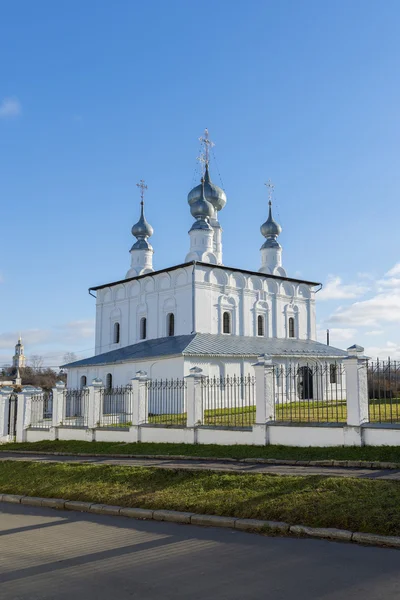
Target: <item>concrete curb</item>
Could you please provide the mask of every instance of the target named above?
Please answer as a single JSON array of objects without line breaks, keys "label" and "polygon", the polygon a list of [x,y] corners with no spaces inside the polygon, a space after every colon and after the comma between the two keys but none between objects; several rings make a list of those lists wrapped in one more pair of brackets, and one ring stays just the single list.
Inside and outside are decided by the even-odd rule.
[{"label": "concrete curb", "polygon": [[116,454],[94,453],[76,454],[69,452],[54,452],[23,450],[1,450],[0,444],[0,459],[2,453],[21,455],[65,456],[78,457],[83,459],[88,458],[145,459],[162,460],[166,461],[171,460],[199,461],[208,462],[219,462],[224,463],[229,462],[238,463],[261,464],[268,464],[290,466],[302,466],[333,467],[349,468],[380,469],[390,470],[395,469],[400,469],[400,463],[391,462],[375,461],[334,460],[299,460],[264,458],[247,458],[239,459],[227,457],[214,457],[175,455],[137,454]]},{"label": "concrete curb", "polygon": [[292,525],[282,522],[254,519],[245,519],[223,516],[197,514],[188,512],[158,509],[158,510],[125,507],[78,501],[73,501],[62,499],[33,497],[10,494],[0,494],[0,502],[4,502],[37,507],[37,506],[106,515],[123,516],[136,519],[161,521],[190,524],[204,526],[231,528],[243,531],[287,535],[348,542],[383,547],[400,548],[400,536],[388,536],[351,531],[332,528],[316,528],[300,525]]}]

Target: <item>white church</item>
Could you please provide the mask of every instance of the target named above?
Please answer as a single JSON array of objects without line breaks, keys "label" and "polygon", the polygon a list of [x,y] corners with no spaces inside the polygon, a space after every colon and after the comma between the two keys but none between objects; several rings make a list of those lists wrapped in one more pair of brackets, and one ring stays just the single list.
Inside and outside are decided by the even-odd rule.
[{"label": "white church", "polygon": [[[329,383],[335,383],[335,365],[347,356],[347,352],[316,341],[315,297],[321,283],[289,277],[282,265],[282,248],[278,240],[282,229],[272,216],[271,193],[267,218],[260,228],[264,238],[260,251],[260,264],[245,270],[229,266],[223,260],[222,228],[218,217],[228,201],[224,190],[213,183],[210,176],[209,151],[210,141],[206,130],[204,145],[203,175],[200,183],[189,192],[187,199],[194,220],[189,232],[189,250],[181,264],[158,270],[153,267],[153,249],[149,241],[153,231],[144,214],[144,182],[140,181],[141,195],[140,219],[131,229],[136,240],[130,251],[131,265],[124,278],[89,289],[96,298],[95,355],[64,366],[68,371],[68,388],[79,388],[91,383],[94,378],[100,378],[106,387],[126,386],[139,370],[152,379],[185,377],[193,367],[201,368],[205,376],[252,375],[258,358],[261,354],[283,368],[295,365],[307,377],[307,365],[321,363],[333,365]],[[298,392],[301,400],[301,385]]]}]

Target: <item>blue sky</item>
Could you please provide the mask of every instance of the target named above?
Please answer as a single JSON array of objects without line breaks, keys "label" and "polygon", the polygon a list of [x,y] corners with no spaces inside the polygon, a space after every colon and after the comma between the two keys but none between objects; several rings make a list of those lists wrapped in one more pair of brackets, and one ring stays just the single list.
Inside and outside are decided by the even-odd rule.
[{"label": "blue sky", "polygon": [[229,200],[221,215],[225,264],[255,270],[259,269],[260,226],[267,214],[267,193],[263,183],[270,177],[275,184],[275,215],[282,226],[283,263],[289,275],[324,282],[324,290],[318,294],[317,312],[320,331],[331,328],[331,343],[344,348],[357,341],[372,354],[400,356],[400,297],[399,208],[400,4],[396,0],[274,1],[135,1],[35,2],[16,0],[3,6],[0,29],[0,181],[2,249],[0,263],[0,365],[9,361],[18,332],[23,334],[27,355],[42,354],[47,365],[60,364],[64,351],[75,351],[79,357],[92,353],[95,301],[86,293],[89,286],[123,278],[129,266],[130,228],[138,218],[139,194],[135,184],[143,177],[148,185],[146,214],[155,231],[152,241],[156,269],[183,262],[189,245],[187,232],[192,222],[185,197],[194,183],[199,136],[207,126],[214,141],[219,170],[213,163],[210,175],[219,184],[219,171]]}]

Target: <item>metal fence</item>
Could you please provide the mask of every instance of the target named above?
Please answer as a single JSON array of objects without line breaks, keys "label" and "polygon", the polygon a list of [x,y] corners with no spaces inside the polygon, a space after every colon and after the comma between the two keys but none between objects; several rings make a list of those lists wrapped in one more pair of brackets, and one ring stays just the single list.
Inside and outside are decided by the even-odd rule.
[{"label": "metal fence", "polygon": [[132,397],[132,387],[129,385],[112,388],[102,388],[100,392],[101,394],[101,406],[99,426],[112,428],[117,427],[129,427],[132,423],[133,414]]},{"label": "metal fence", "polygon": [[157,380],[148,380],[146,383],[147,394],[146,423],[153,424],[174,426],[186,426],[187,421],[186,406],[186,381],[183,379],[161,379]]},{"label": "metal fence", "polygon": [[71,427],[88,427],[89,395],[89,388],[83,388],[81,389],[65,389],[63,392],[63,401],[62,424],[63,425]]},{"label": "metal fence", "polygon": [[368,394],[369,404],[369,421],[379,423],[400,423],[400,362],[388,359],[387,361],[369,361],[367,365]]},{"label": "metal fence", "polygon": [[255,376],[232,376],[205,378],[201,379],[202,402],[203,408],[203,425],[237,428],[250,427],[255,423],[256,410],[255,389]]},{"label": "metal fence", "polygon": [[305,364],[277,365],[274,369],[275,422],[297,422],[332,423],[346,422],[347,416],[345,377],[345,371],[343,363],[320,363],[316,364]]},{"label": "metal fence", "polygon": [[32,428],[49,430],[52,425],[53,407],[53,393],[51,390],[31,395],[31,410],[30,427]]}]

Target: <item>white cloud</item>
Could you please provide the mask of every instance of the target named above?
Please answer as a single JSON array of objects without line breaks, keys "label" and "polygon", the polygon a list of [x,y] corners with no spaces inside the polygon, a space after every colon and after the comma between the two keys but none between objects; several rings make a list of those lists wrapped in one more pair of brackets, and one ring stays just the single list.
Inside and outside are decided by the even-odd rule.
[{"label": "white cloud", "polygon": [[393,277],[397,275],[400,275],[400,262],[399,262],[391,269],[385,274],[385,277]]},{"label": "white cloud", "polygon": [[34,354],[38,354],[44,357],[44,365],[58,365],[64,362],[63,357],[66,352],[74,352],[81,358],[92,355],[94,350],[94,319],[84,319],[58,325],[48,329],[33,329],[20,331],[13,331],[0,333],[0,364],[10,364],[16,342],[21,333],[24,346],[25,353],[28,358]]},{"label": "white cloud", "polygon": [[365,335],[374,336],[380,335],[384,333],[384,330],[380,329],[376,330],[373,330],[365,332]]},{"label": "white cloud", "polygon": [[340,276],[329,276],[325,285],[318,294],[317,299],[322,300],[354,299],[368,291],[368,287],[366,285],[357,283],[351,284],[343,284]]},{"label": "white cloud", "polygon": [[4,119],[16,117],[20,115],[22,110],[21,104],[17,98],[4,98],[0,104],[0,118]]},{"label": "white cloud", "polygon": [[[346,325],[371,327],[373,331],[378,331],[382,333],[381,329],[384,323],[400,323],[400,276],[400,263],[397,263],[394,267],[387,272],[382,279],[378,281],[377,293],[369,299],[359,301],[345,307],[341,306],[331,315],[327,321],[329,323],[336,323]],[[367,333],[370,335],[380,335],[377,333]]]},{"label": "white cloud", "polygon": [[400,290],[386,293],[380,293],[373,297],[367,300],[356,302],[347,307],[340,307],[332,314],[328,320],[329,323],[336,323],[347,324],[355,326],[363,326],[374,327],[378,326],[384,322],[400,323]]},{"label": "white cloud", "polygon": [[392,359],[400,359],[400,344],[394,342],[388,341],[385,345],[379,346],[366,346],[364,353],[371,358],[374,359],[378,358],[384,360],[388,359],[389,357]]},{"label": "white cloud", "polygon": [[[329,328],[330,344],[334,346],[336,344],[340,345],[342,343],[353,342],[356,338],[357,333],[357,329],[353,328]],[[326,343],[327,338],[326,329],[318,328],[317,333],[317,337],[320,342]]]}]

